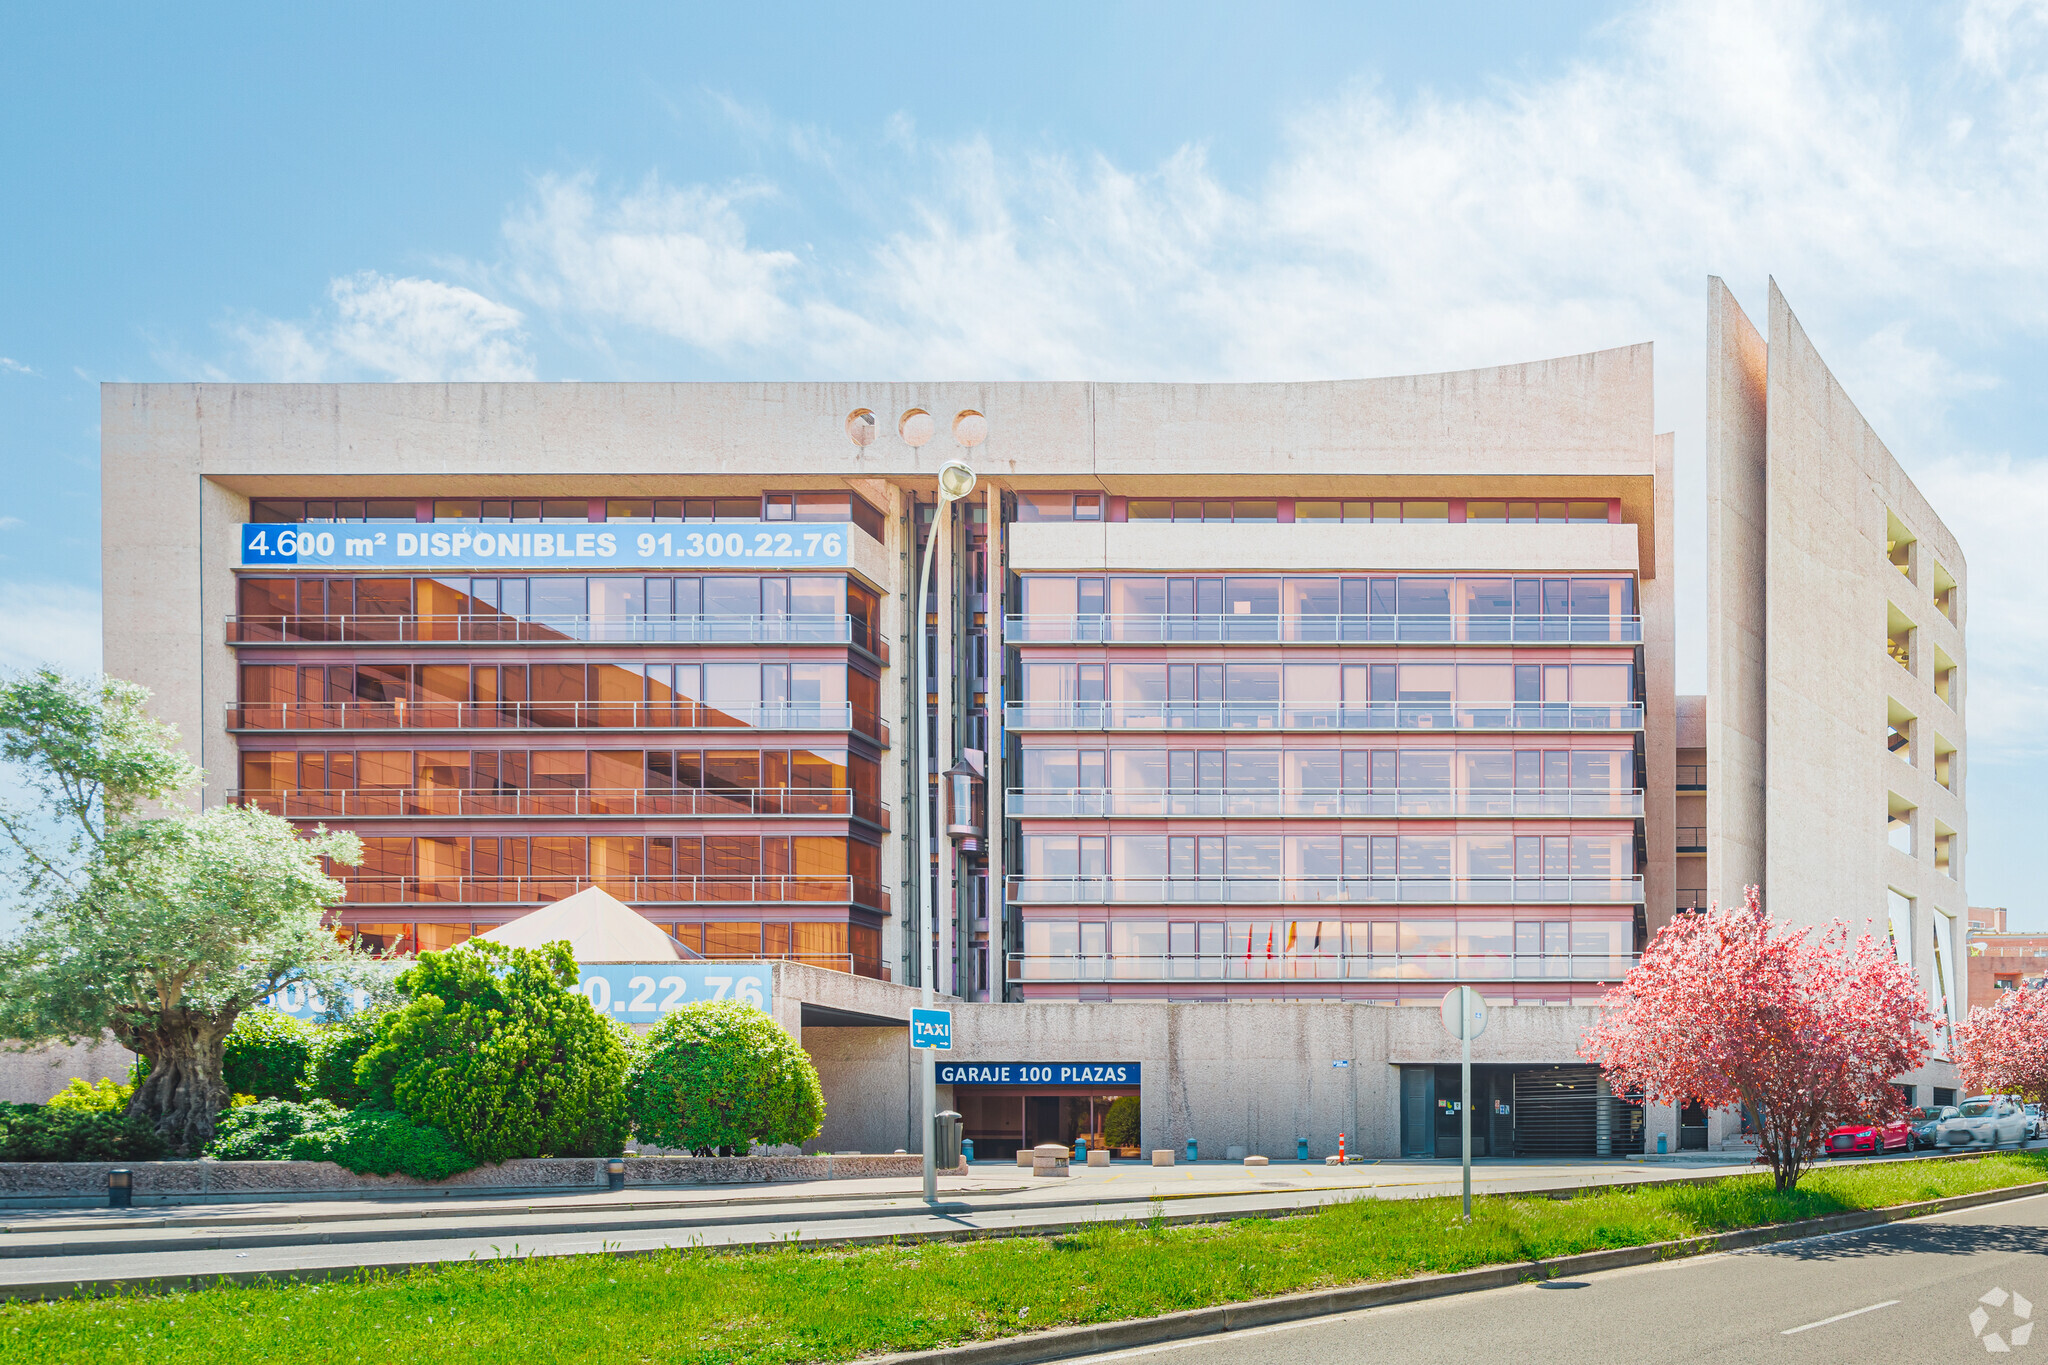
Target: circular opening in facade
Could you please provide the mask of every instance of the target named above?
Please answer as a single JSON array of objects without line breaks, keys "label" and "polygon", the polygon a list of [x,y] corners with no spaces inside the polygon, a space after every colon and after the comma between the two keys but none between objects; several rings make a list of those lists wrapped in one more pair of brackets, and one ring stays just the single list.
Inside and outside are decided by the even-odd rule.
[{"label": "circular opening in facade", "polygon": [[857,446],[865,448],[874,442],[878,433],[878,425],[875,416],[871,410],[861,408],[852,412],[846,420],[846,428],[848,436]]},{"label": "circular opening in facade", "polygon": [[956,441],[961,446],[971,448],[978,446],[986,439],[988,428],[987,418],[981,413],[973,410],[964,410],[957,414],[953,424],[953,430]]},{"label": "circular opening in facade", "polygon": [[936,424],[929,412],[919,407],[905,411],[899,422],[899,433],[904,441],[913,447],[920,447],[929,442],[935,432]]}]

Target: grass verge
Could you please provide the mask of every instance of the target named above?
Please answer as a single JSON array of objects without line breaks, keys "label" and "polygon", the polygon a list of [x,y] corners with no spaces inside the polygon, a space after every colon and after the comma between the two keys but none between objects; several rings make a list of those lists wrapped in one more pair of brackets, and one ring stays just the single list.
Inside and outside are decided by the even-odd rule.
[{"label": "grass verge", "polygon": [[1698,1186],[1640,1186],[1566,1200],[1497,1196],[1475,1198],[1472,1224],[1461,1223],[1456,1199],[1361,1199],[1293,1217],[1174,1228],[1143,1220],[1105,1224],[1069,1235],[842,1249],[676,1250],[636,1257],[587,1256],[460,1264],[395,1276],[370,1272],[345,1281],[228,1286],[187,1293],[0,1305],[0,1359],[54,1361],[450,1361],[654,1361],[684,1365],[777,1365],[931,1347],[1061,1325],[1133,1318],[1312,1289],[1560,1256],[2048,1180],[2048,1152],[1939,1163],[1877,1163],[1816,1171],[1783,1197],[1759,1174]]}]

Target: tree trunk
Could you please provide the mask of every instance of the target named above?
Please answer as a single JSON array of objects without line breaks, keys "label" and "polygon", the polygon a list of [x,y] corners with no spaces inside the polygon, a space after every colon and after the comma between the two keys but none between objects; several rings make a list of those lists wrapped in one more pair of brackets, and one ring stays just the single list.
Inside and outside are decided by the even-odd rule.
[{"label": "tree trunk", "polygon": [[239,1010],[217,1015],[180,1009],[152,1019],[146,1027],[125,1030],[124,1044],[147,1059],[148,1073],[130,1101],[128,1114],[149,1121],[180,1156],[199,1156],[214,1137],[216,1116],[227,1106],[230,1097],[223,1078],[224,1041]]}]

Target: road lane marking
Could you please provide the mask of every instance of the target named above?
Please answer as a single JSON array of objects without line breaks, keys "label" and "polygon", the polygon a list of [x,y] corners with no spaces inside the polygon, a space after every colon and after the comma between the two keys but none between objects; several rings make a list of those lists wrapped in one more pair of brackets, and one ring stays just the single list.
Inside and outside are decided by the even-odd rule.
[{"label": "road lane marking", "polygon": [[1898,1304],[1900,1300],[1889,1300],[1782,1331],[1780,1335],[1792,1335],[1818,1327],[1827,1325],[1873,1311]]}]

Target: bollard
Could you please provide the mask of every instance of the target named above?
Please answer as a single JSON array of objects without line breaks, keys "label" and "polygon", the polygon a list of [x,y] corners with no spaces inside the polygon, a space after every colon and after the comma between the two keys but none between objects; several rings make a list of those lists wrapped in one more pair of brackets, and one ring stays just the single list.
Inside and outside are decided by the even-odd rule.
[{"label": "bollard", "polygon": [[1306,1139],[1297,1139],[1297,1161],[1306,1162],[1309,1158],[1309,1145]]},{"label": "bollard", "polygon": [[606,1168],[607,1188],[612,1191],[622,1191],[625,1185],[625,1163],[623,1159],[615,1157],[607,1160]]},{"label": "bollard", "polygon": [[975,1160],[974,1147],[972,1139],[962,1139],[962,1163],[971,1163]]},{"label": "bollard", "polygon": [[1197,1141],[1191,1137],[1185,1143],[1186,1159],[1191,1165],[1198,1160]]},{"label": "bollard", "polygon": [[1346,1135],[1340,1132],[1339,1136],[1337,1153],[1338,1157],[1338,1164],[1345,1164],[1346,1158]]},{"label": "bollard", "polygon": [[126,1168],[113,1168],[107,1174],[108,1198],[108,1208],[126,1208],[132,1206],[132,1172]]}]

